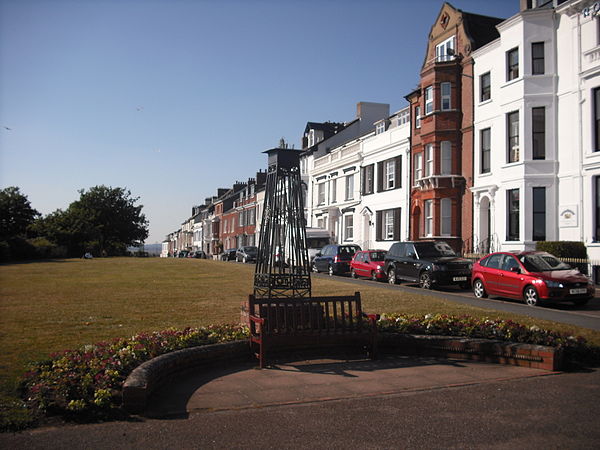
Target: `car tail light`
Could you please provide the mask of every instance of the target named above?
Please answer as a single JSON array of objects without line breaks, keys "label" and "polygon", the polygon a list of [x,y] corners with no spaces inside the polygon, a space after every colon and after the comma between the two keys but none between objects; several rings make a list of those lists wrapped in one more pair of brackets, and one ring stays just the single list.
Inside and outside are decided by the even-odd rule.
[{"label": "car tail light", "polygon": [[334,258],[333,262],[336,263],[340,262],[340,259],[338,255],[337,254]]}]

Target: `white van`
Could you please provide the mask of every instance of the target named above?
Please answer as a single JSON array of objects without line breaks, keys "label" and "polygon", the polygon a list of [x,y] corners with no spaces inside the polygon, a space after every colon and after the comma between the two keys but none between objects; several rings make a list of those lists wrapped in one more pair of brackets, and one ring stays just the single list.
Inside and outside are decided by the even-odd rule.
[{"label": "white van", "polygon": [[314,228],[306,227],[306,240],[308,252],[309,260],[311,263],[316,255],[324,246],[332,243],[330,231],[319,228]]}]

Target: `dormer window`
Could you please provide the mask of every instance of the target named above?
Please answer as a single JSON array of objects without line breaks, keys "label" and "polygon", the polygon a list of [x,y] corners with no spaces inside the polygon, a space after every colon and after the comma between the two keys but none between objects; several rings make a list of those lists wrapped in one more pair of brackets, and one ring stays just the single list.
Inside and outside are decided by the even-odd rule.
[{"label": "dormer window", "polygon": [[381,134],[381,133],[385,132],[385,121],[379,121],[381,122],[376,123],[376,134]]},{"label": "dormer window", "polygon": [[455,36],[452,36],[436,46],[436,62],[441,62],[450,61],[455,58]]},{"label": "dormer window", "polygon": [[308,147],[312,147],[315,143],[315,134],[314,129],[311,129],[308,134]]}]

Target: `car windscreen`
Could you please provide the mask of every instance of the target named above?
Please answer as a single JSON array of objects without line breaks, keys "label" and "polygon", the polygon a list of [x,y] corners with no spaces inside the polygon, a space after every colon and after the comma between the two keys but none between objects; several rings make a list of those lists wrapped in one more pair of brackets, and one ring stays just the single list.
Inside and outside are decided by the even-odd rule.
[{"label": "car windscreen", "polygon": [[414,245],[419,258],[438,257],[451,256],[457,256],[456,254],[448,244],[444,242],[428,242],[418,243],[417,241]]},{"label": "car windscreen", "polygon": [[560,270],[567,270],[572,268],[568,264],[564,263],[553,256],[549,254],[533,254],[531,255],[526,255],[519,258],[527,270],[531,272],[538,272]]},{"label": "car windscreen", "polygon": [[373,252],[369,252],[369,257],[371,261],[376,261],[381,262],[379,261],[384,261],[385,257],[387,252],[383,251],[375,251]]},{"label": "car windscreen", "polygon": [[358,251],[359,251],[359,249],[353,246],[340,246],[339,249],[339,254],[342,255],[347,255],[351,256]]}]

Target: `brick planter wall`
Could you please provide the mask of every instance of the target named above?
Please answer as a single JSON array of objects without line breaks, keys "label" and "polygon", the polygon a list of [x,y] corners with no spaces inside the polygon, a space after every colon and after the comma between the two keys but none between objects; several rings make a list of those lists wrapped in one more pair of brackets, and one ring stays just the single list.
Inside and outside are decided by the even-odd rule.
[{"label": "brick planter wall", "polygon": [[553,347],[476,338],[455,337],[449,336],[411,335],[392,333],[379,333],[381,349],[409,355],[426,355],[480,361],[542,369],[552,371],[560,370],[563,362],[563,355],[562,351]]},{"label": "brick planter wall", "polygon": [[145,362],[132,371],[123,384],[122,397],[124,409],[131,413],[140,413],[145,409],[148,399],[152,392],[174,376],[180,375],[188,371],[226,361],[247,360],[251,357],[247,340],[216,344],[187,348],[162,355]]},{"label": "brick planter wall", "polygon": [[[552,347],[481,339],[445,336],[411,335],[392,333],[378,333],[380,351],[408,355],[423,355],[490,362],[556,371],[562,368],[562,351]],[[145,408],[150,394],[173,377],[201,367],[209,367],[220,362],[247,360],[252,357],[247,340],[195,347],[177,351],[156,357],[134,369],[124,383],[122,393],[124,409],[131,413],[141,413]]]}]

